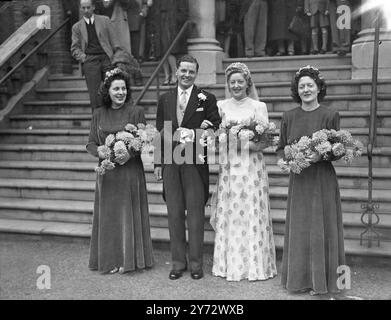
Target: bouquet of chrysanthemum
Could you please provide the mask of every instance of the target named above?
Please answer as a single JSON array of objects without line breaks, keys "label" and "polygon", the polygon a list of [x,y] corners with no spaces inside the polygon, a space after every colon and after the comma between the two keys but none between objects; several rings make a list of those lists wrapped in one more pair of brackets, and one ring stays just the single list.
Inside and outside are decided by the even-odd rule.
[{"label": "bouquet of chrysanthemum", "polygon": [[277,141],[274,137],[276,130],[276,125],[272,122],[268,122],[261,120],[257,120],[254,118],[250,118],[241,121],[233,120],[224,121],[222,122],[218,137],[219,142],[227,142],[228,137],[235,142],[238,139],[242,141],[245,140],[249,141],[258,142],[263,141],[269,146],[275,146]]},{"label": "bouquet of chrysanthemum", "polygon": [[281,159],[278,161],[278,165],[285,171],[291,171],[298,174],[304,169],[310,166],[311,164],[308,159],[312,155],[318,155],[322,160],[331,161],[337,160],[342,158],[346,163],[350,164],[353,158],[361,156],[363,148],[362,144],[360,141],[353,139],[352,135],[346,130],[331,130],[323,129],[314,133],[309,137],[305,136],[300,138],[297,142],[284,147],[285,160]]},{"label": "bouquet of chrysanthemum", "polygon": [[[125,126],[124,130],[118,132],[114,134],[110,134],[106,137],[104,145],[98,146],[98,154],[100,159],[103,159],[98,167],[94,168],[96,172],[101,175],[105,174],[107,170],[112,170],[117,164],[122,165],[132,158],[144,152],[149,152],[153,151],[153,140],[158,133],[155,127],[151,125],[138,124],[137,126],[129,123]],[[116,161],[117,157],[121,159],[121,162]]]}]

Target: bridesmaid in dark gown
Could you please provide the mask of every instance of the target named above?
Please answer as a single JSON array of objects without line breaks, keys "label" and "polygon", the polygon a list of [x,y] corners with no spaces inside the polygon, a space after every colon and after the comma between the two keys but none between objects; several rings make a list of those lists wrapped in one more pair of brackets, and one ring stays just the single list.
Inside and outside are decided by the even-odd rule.
[{"label": "bridesmaid in dark gown", "polygon": [[[335,170],[331,162],[322,160],[314,156],[309,160],[313,163],[299,174],[290,173],[284,245],[282,265],[282,286],[290,291],[302,292],[309,291],[311,295],[338,292],[337,283],[338,274],[337,267],[345,264],[344,241],[340,193]],[[278,158],[284,158],[284,148],[287,144],[291,144],[303,136],[310,136],[315,132],[322,129],[332,129],[339,130],[339,113],[319,104],[326,93],[326,85],[318,70],[309,66],[300,69],[296,74],[291,87],[293,99],[302,105],[284,113],[281,125],[280,140],[277,152]]]},{"label": "bridesmaid in dark gown", "polygon": [[[117,158],[116,160],[124,165],[116,165],[113,170],[108,171],[103,175],[97,174],[90,253],[89,268],[104,273],[123,273],[140,269],[148,268],[153,266],[152,242],[151,240],[145,174],[140,154],[129,159],[125,158]],[[104,106],[95,110],[92,120],[87,149],[90,154],[101,159],[98,147],[104,144],[106,137],[110,134],[123,130],[127,123],[136,124],[145,122],[143,107],[134,107],[128,102],[130,98],[129,77],[117,68],[114,73],[106,78],[101,90]]]}]

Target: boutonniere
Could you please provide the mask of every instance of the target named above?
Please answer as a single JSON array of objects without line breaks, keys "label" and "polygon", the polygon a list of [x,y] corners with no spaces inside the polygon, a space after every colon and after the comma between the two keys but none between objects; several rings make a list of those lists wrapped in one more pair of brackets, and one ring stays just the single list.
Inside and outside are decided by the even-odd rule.
[{"label": "boutonniere", "polygon": [[200,106],[202,102],[206,101],[207,99],[207,97],[203,92],[202,90],[201,92],[199,92],[197,96],[198,98],[198,106]]}]

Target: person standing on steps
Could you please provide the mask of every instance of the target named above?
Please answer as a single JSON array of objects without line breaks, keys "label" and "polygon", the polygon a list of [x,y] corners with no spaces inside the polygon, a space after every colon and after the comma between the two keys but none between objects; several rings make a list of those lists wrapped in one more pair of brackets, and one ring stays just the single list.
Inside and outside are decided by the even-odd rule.
[{"label": "person standing on steps", "polygon": [[[178,87],[162,95],[159,99],[157,111],[156,127],[163,139],[161,153],[162,157],[161,164],[155,163],[155,176],[158,181],[163,180],[163,196],[167,205],[171,255],[172,259],[172,268],[169,274],[169,279],[174,280],[179,279],[188,266],[186,255],[186,233],[185,220],[187,220],[188,231],[189,265],[192,278],[196,280],[203,278],[203,251],[205,212],[205,206],[209,196],[209,170],[207,162],[200,162],[198,155],[204,156],[205,151],[195,136],[194,130],[201,128],[205,129],[209,126],[215,129],[219,127],[221,120],[217,108],[215,96],[203,90],[194,85],[198,73],[199,65],[196,59],[188,54],[178,59],[177,64]],[[188,141],[181,151],[183,144],[172,142],[173,136],[176,131],[188,134]],[[172,152],[165,150],[167,148],[172,148]]]},{"label": "person standing on steps", "polygon": [[100,15],[94,14],[95,6],[93,0],[80,0],[80,8],[83,13],[83,18],[72,26],[72,36],[71,53],[74,58],[82,64],[82,71],[85,77],[89,94],[92,111],[101,106],[101,99],[98,95],[98,91],[106,72],[111,66],[111,61],[115,51],[121,46],[108,17]]},{"label": "person standing on steps", "polygon": [[[304,9],[306,14],[311,18],[311,23],[312,50],[311,53],[316,54],[320,53],[324,55],[327,51],[328,41],[328,28],[330,23],[329,20],[329,12],[330,0],[305,0],[304,5]],[[319,28],[321,31],[322,39],[322,46],[319,51]]]},{"label": "person standing on steps", "polygon": [[244,0],[242,5],[242,9],[241,18],[243,19],[244,27],[245,57],[262,57],[266,55],[266,50],[265,52],[267,37],[268,11],[268,4],[267,0]]}]

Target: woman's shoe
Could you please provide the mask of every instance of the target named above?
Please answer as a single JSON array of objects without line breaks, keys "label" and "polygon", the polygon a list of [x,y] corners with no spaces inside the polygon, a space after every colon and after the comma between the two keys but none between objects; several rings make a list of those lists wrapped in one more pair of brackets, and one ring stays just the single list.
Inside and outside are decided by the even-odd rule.
[{"label": "woman's shoe", "polygon": [[278,51],[275,55],[278,56],[282,56],[286,53]]},{"label": "woman's shoe", "polygon": [[120,267],[118,271],[119,274],[124,274],[125,272],[124,267]]},{"label": "woman's shoe", "polygon": [[294,56],[294,52],[293,51],[289,51],[288,54],[288,56]]},{"label": "woman's shoe", "polygon": [[164,80],[165,81],[161,84],[165,86],[166,86],[170,85],[170,81],[171,80],[168,79]]}]

